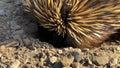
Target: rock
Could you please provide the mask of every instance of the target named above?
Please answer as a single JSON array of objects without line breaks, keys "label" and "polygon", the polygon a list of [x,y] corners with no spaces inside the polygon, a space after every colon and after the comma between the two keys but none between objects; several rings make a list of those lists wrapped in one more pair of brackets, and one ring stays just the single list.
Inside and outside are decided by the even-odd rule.
[{"label": "rock", "polygon": [[13,34],[17,35],[21,35],[22,36],[24,32],[23,30],[18,30],[13,33]]},{"label": "rock", "polygon": [[13,20],[9,21],[6,23],[11,26],[9,27],[13,30],[20,30],[22,27],[17,24],[17,21]]},{"label": "rock", "polygon": [[94,56],[93,59],[93,63],[99,66],[108,64],[109,62],[109,57],[107,56]]},{"label": "rock", "polygon": [[7,65],[0,63],[0,68],[7,68]]},{"label": "rock", "polygon": [[11,20],[13,21],[8,21],[7,24],[9,24],[11,29],[14,30],[18,30],[22,28],[17,24],[17,21]]},{"label": "rock", "polygon": [[49,59],[52,64],[56,62],[57,61],[57,57],[53,56],[49,58]]},{"label": "rock", "polygon": [[114,66],[114,65],[118,64],[118,59],[114,58],[111,58],[110,62],[110,66]]},{"label": "rock", "polygon": [[21,4],[21,0],[17,0],[15,3],[16,6]]},{"label": "rock", "polygon": [[15,35],[14,34],[13,39],[19,41],[20,45],[24,45],[23,41],[20,35]]},{"label": "rock", "polygon": [[80,56],[79,52],[75,51],[73,51],[72,54],[74,57],[74,61],[77,61],[75,62],[79,61],[79,56]]},{"label": "rock", "polygon": [[18,25],[13,25],[15,26],[11,27],[11,29],[16,30],[20,29],[22,28]]},{"label": "rock", "polygon": [[120,51],[120,47],[117,47],[116,50],[119,51]]},{"label": "rock", "polygon": [[63,50],[61,50],[56,51],[60,54],[64,53],[61,51]]},{"label": "rock", "polygon": [[79,62],[76,62],[72,63],[72,68],[81,68],[81,66]]},{"label": "rock", "polygon": [[18,68],[20,64],[21,64],[19,60],[16,60],[15,63],[14,61],[10,67],[11,68]]},{"label": "rock", "polygon": [[12,37],[16,40],[21,40],[21,37],[19,35],[15,35]]},{"label": "rock", "polygon": [[5,11],[6,10],[0,9],[0,16],[4,16],[6,14]]},{"label": "rock", "polygon": [[24,40],[23,38],[23,42],[25,46],[31,50],[35,50],[33,46],[32,47],[32,42],[29,38],[25,38]]},{"label": "rock", "polygon": [[110,68],[120,68],[115,66],[114,66],[110,66]]},{"label": "rock", "polygon": [[12,47],[19,46],[19,42],[17,41],[12,41],[7,44],[4,44],[9,47],[11,46]]},{"label": "rock", "polygon": [[99,53],[97,52],[92,53],[95,55],[93,56],[99,56]]},{"label": "rock", "polygon": [[32,44],[30,40],[31,39],[25,38],[27,39],[23,39],[24,44],[27,46],[31,45]]},{"label": "rock", "polygon": [[0,53],[0,57],[2,57],[2,55],[4,54]]},{"label": "rock", "polygon": [[83,50],[82,48],[82,52],[88,52],[90,50],[88,48],[84,48]]},{"label": "rock", "polygon": [[88,64],[92,65],[93,64],[91,60],[90,59],[90,58],[87,59],[88,63]]},{"label": "rock", "polygon": [[63,67],[61,63],[59,62],[55,62],[53,66],[53,68],[62,68]]},{"label": "rock", "polygon": [[75,58],[71,55],[66,55],[68,56],[63,56],[60,61],[61,61],[61,62],[64,67],[68,67],[73,63],[74,59]]},{"label": "rock", "polygon": [[41,62],[40,60],[39,65],[40,66],[44,66],[44,62]]},{"label": "rock", "polygon": [[118,64],[117,63],[116,68],[120,68],[120,64]]},{"label": "rock", "polygon": [[70,50],[67,48],[62,49],[65,51],[66,51]]},{"label": "rock", "polygon": [[96,68],[95,64],[91,64],[90,67],[91,68]]},{"label": "rock", "polygon": [[65,68],[73,68],[71,67],[62,67]]},{"label": "rock", "polygon": [[96,66],[98,67],[94,67],[97,68],[108,68],[105,66]]},{"label": "rock", "polygon": [[73,50],[73,47],[70,47],[67,49],[72,50]]}]

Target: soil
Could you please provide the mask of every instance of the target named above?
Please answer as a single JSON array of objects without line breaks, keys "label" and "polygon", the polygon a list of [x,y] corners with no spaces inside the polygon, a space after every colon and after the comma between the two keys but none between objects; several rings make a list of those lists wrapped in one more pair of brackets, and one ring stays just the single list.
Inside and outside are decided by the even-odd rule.
[{"label": "soil", "polygon": [[51,45],[51,41],[48,41],[51,37],[44,33],[48,33],[46,32],[43,33],[44,30],[38,30],[41,28],[38,28],[38,24],[36,24],[36,20],[35,20],[26,12],[25,11],[24,7],[22,4],[21,0],[0,0],[0,68],[120,68],[120,43],[118,39],[116,42],[110,41],[112,42],[106,42],[102,44],[101,43],[101,47],[99,47],[91,49],[86,48],[82,49],[70,47],[66,47],[58,48],[54,47],[52,43]]}]

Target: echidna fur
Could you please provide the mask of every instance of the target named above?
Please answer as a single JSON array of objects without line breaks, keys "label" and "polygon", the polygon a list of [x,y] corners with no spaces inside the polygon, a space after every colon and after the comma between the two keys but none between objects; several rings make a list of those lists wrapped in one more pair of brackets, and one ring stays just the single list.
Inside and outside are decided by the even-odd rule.
[{"label": "echidna fur", "polygon": [[116,30],[119,29],[120,29],[120,0],[24,0],[23,2],[28,12],[36,18],[41,26],[48,29],[50,31],[55,31],[58,35],[62,35],[66,40],[65,41],[66,45],[73,46],[73,47],[86,48],[92,48],[97,46],[104,41],[109,38],[112,34],[116,33]]}]

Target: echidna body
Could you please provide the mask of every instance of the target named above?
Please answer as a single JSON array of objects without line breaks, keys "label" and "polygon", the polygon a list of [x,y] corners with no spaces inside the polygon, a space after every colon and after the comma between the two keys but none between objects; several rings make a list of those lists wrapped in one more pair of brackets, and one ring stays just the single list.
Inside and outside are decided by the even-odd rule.
[{"label": "echidna body", "polygon": [[101,43],[108,38],[109,38],[110,35],[114,34],[117,29],[120,29],[120,0],[24,0],[24,4],[26,7],[27,11],[31,13],[35,18],[37,18],[41,26],[42,26],[45,28],[46,28],[51,31],[57,31],[55,32],[59,35],[66,36],[66,43],[69,45],[74,47],[85,48],[85,47],[90,48],[94,47]]}]

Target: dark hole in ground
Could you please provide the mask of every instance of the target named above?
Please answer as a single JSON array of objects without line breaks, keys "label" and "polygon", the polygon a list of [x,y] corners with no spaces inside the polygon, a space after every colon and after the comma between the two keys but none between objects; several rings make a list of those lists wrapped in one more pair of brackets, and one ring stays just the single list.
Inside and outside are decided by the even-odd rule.
[{"label": "dark hole in ground", "polygon": [[[110,36],[109,39],[107,39],[106,41],[109,41],[109,42],[116,42],[117,43],[116,41],[120,41],[120,29],[116,30],[116,33]],[[118,43],[119,44],[119,43]]]},{"label": "dark hole in ground", "polygon": [[50,30],[43,28],[41,25],[40,27],[38,22],[37,24],[38,26],[38,30],[36,36],[37,34],[37,39],[38,37],[40,41],[47,42],[51,44],[55,47],[59,48],[63,47],[67,47],[67,45],[65,45],[65,43],[66,39],[62,37],[62,36],[57,34],[57,33],[53,31],[48,31]]},{"label": "dark hole in ground", "polygon": [[[66,45],[66,43],[65,43],[66,39],[64,38],[61,35],[59,35],[57,33],[53,31],[50,31],[48,29],[43,28],[42,26],[40,26],[40,24],[38,23],[38,21],[36,21],[36,19],[30,15],[32,15],[26,12],[26,11],[23,11],[23,17],[28,20],[29,23],[33,23],[37,25],[36,27],[39,29],[37,31],[35,30],[37,32],[31,33],[27,35],[30,35],[32,37],[39,39],[40,41],[45,42],[53,45],[54,47],[57,47],[57,48],[69,47]],[[32,32],[32,30],[30,30],[32,28],[32,26],[31,27],[28,27],[26,24],[27,29],[30,30]],[[28,33],[28,31],[26,30],[26,33]],[[31,28],[29,29],[29,28]],[[33,30],[34,30],[34,29]]]}]

